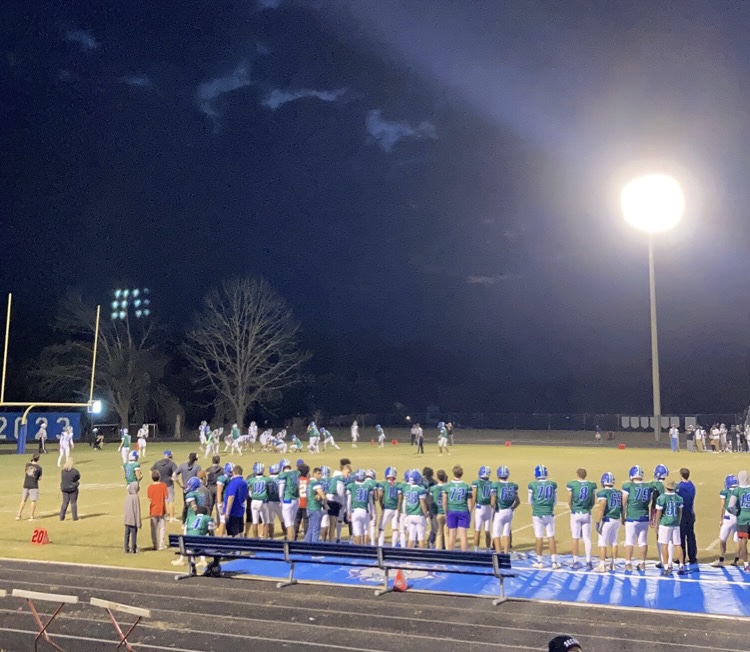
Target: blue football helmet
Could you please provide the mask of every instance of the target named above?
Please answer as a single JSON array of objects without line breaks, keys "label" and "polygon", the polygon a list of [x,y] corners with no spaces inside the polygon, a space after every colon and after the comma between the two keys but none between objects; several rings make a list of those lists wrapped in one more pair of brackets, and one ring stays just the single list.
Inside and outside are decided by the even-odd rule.
[{"label": "blue football helmet", "polygon": [[380,424],[375,425],[376,431],[378,431],[382,430],[382,428]]},{"label": "blue football helmet", "polygon": [[500,465],[497,469],[496,473],[498,478],[501,479],[506,479],[509,477],[510,473],[509,467],[505,465]]},{"label": "blue football helmet", "polygon": [[724,485],[726,489],[730,489],[738,486],[739,482],[737,476],[733,475],[729,475],[725,477]]},{"label": "blue football helmet", "polygon": [[129,457],[130,461],[138,461],[139,456],[137,451],[133,451],[129,453]]},{"label": "blue football helmet", "polygon": [[376,479],[376,471],[371,468],[366,470],[366,476],[367,478]]},{"label": "blue football helmet", "polygon": [[365,471],[364,469],[357,469],[354,474],[354,477],[355,481],[360,482],[364,482],[366,478]]},{"label": "blue football helmet", "polygon": [[437,428],[440,429],[444,428],[445,427],[445,423],[442,421],[441,421],[437,424]]},{"label": "blue football helmet", "polygon": [[331,475],[331,470],[330,466],[324,465],[320,467],[321,471],[321,477],[326,479],[330,477]]},{"label": "blue football helmet", "polygon": [[193,492],[197,490],[201,485],[201,480],[197,477],[191,477],[185,485],[185,490],[188,492]]},{"label": "blue football helmet", "polygon": [[265,467],[264,463],[260,462],[257,462],[253,464],[253,473],[256,475],[261,475],[265,472]]},{"label": "blue football helmet", "polygon": [[478,473],[478,478],[480,479],[484,479],[486,480],[490,478],[491,474],[491,468],[488,466],[483,466],[480,466]]},{"label": "blue football helmet", "polygon": [[421,474],[418,470],[414,469],[410,473],[408,481],[410,484],[414,484],[416,485],[421,484],[422,480]]},{"label": "blue football helmet", "polygon": [[631,467],[629,471],[629,478],[632,479],[636,478],[643,479],[644,473],[642,467],[636,465]]},{"label": "blue football helmet", "polygon": [[548,468],[544,465],[537,465],[534,469],[534,475],[537,480],[547,479],[548,475]]},{"label": "blue football helmet", "polygon": [[282,470],[288,466],[291,468],[291,464],[289,460],[287,459],[281,459],[279,463],[279,468]]},{"label": "blue football helmet", "polygon": [[300,458],[296,462],[296,467],[298,467],[304,464],[304,460]]},{"label": "blue football helmet", "polygon": [[278,464],[274,464],[269,467],[269,471],[270,475],[278,475],[280,470]]},{"label": "blue football helmet", "polygon": [[601,478],[601,484],[604,486],[614,486],[615,482],[615,477],[613,473],[609,472],[605,472]]},{"label": "blue football helmet", "polygon": [[387,467],[385,471],[385,475],[386,479],[391,478],[397,478],[397,471],[396,467],[390,466],[388,467]]},{"label": "blue football helmet", "polygon": [[659,480],[664,480],[669,475],[669,471],[667,467],[662,464],[658,464],[654,470],[654,479]]},{"label": "blue football helmet", "polygon": [[234,464],[230,462],[225,463],[225,464],[223,469],[226,476],[231,476],[232,472],[233,472]]}]

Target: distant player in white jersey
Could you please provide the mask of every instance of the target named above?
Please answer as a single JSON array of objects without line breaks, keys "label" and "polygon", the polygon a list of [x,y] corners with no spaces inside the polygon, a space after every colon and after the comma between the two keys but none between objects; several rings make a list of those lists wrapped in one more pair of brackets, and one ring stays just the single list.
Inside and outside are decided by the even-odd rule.
[{"label": "distant player in white jersey", "polygon": [[441,421],[437,424],[438,432],[438,440],[437,440],[439,452],[440,457],[444,452],[450,456],[450,453],[448,447],[448,432],[445,423]]},{"label": "distant player in white jersey", "polygon": [[359,428],[358,421],[354,420],[351,427],[351,432],[352,448],[357,448],[357,443],[359,439]]},{"label": "distant player in white jersey", "polygon": [[255,421],[251,421],[248,430],[250,451],[253,452],[255,451],[255,445],[257,441],[258,437],[258,427]]},{"label": "distant player in white jersey", "polygon": [[328,446],[331,446],[337,450],[340,450],[340,448],[336,443],[334,439],[333,434],[328,430],[324,428],[321,428],[320,432],[323,439],[323,449],[326,450]]},{"label": "distant player in white jersey", "polygon": [[139,458],[140,461],[144,461],[146,457],[146,452],[148,432],[148,426],[144,423],[139,430],[137,434],[137,438]]},{"label": "distant player in white jersey", "polygon": [[265,452],[269,452],[272,450],[271,445],[272,436],[272,432],[270,429],[262,432],[259,436],[259,442],[261,447],[261,451]]},{"label": "distant player in white jersey", "polygon": [[73,437],[74,436],[73,429],[70,425],[64,428],[59,436],[59,442],[60,448],[57,466],[60,467],[64,456],[66,463],[70,455],[71,450],[74,446]]},{"label": "distant player in white jersey", "polygon": [[200,449],[204,451],[210,431],[210,429],[206,421],[204,419],[199,426],[199,435]]},{"label": "distant player in white jersey", "polygon": [[379,447],[384,447],[384,443],[386,438],[385,432],[379,423],[376,427],[377,439]]},{"label": "distant player in white jersey", "polygon": [[205,453],[206,457],[211,457],[214,455],[218,455],[220,446],[219,441],[219,433],[218,429],[214,429],[207,434],[206,440],[206,444]]}]

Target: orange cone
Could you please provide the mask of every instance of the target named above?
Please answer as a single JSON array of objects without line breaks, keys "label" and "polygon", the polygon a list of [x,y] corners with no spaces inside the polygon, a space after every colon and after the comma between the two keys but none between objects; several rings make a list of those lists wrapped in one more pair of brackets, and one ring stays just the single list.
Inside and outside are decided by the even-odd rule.
[{"label": "orange cone", "polygon": [[396,592],[404,592],[408,590],[408,585],[402,570],[398,570],[394,581],[393,590]]}]

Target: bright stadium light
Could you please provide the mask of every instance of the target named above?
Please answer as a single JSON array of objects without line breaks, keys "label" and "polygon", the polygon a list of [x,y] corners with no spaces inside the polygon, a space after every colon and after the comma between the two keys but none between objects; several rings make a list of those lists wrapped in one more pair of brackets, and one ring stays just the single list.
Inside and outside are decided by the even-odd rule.
[{"label": "bright stadium light", "polygon": [[653,410],[655,440],[659,441],[661,426],[660,375],[659,366],[653,243],[653,234],[668,231],[678,224],[682,218],[685,208],[684,194],[680,185],[673,177],[664,174],[656,173],[639,177],[626,184],[621,191],[621,205],[625,221],[648,234],[648,244],[652,366]]},{"label": "bright stadium light", "polygon": [[94,400],[89,403],[88,412],[92,414],[100,414],[103,409],[103,402],[100,400]]},{"label": "bright stadium light", "polygon": [[112,310],[111,315],[111,320],[123,320],[127,318],[128,314],[138,319],[150,316],[150,309],[146,309],[150,304],[150,299],[146,297],[150,294],[149,288],[119,288],[112,291],[114,299],[111,303]]},{"label": "bright stadium light", "polygon": [[621,204],[625,220],[633,226],[648,233],[655,233],[667,231],[674,227],[682,218],[685,207],[684,195],[681,186],[673,177],[663,174],[649,174],[635,179],[624,186],[621,193]]}]

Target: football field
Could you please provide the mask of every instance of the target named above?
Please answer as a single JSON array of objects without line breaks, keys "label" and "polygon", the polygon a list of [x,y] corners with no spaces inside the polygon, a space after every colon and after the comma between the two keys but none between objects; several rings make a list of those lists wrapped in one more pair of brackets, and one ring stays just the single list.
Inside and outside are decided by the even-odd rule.
[{"label": "football field", "polygon": [[[371,444],[367,432],[356,450],[337,432],[340,451],[330,449],[317,455],[289,453],[285,456],[294,461],[301,456],[311,467],[326,464],[338,469],[340,457],[350,458],[354,468],[374,468],[381,480],[386,466],[396,466],[400,475],[408,468],[445,469],[449,476],[453,465],[462,464],[466,482],[475,479],[479,465],[487,464],[494,469],[503,463],[511,468],[511,478],[522,488],[522,503],[516,512],[513,524],[514,550],[524,552],[533,546],[530,509],[525,500],[525,487],[533,478],[534,465],[545,464],[560,488],[556,514],[559,549],[562,554],[570,553],[570,535],[565,486],[580,466],[588,470],[588,478],[598,483],[603,472],[614,472],[618,488],[627,480],[628,469],[635,464],[642,465],[649,480],[655,465],[663,462],[670,470],[670,478],[679,481],[679,467],[687,466],[697,487],[696,526],[700,561],[705,564],[718,556],[719,494],[725,475],[750,467],[750,458],[744,454],[672,453],[666,448],[627,448],[620,451],[612,442],[547,445],[524,444],[520,436],[510,448],[503,445],[504,437],[495,432],[460,431],[450,456],[439,456],[432,436],[426,443],[426,455],[416,455],[405,431],[389,431],[387,447],[379,448]],[[171,551],[151,551],[146,490],[150,480],[149,467],[169,448],[177,465],[186,461],[190,451],[198,451],[198,442],[182,443],[151,441],[143,469],[144,479],[141,484],[141,506],[144,523],[137,542],[143,553],[133,557],[123,553],[123,510],[125,486],[117,444],[108,444],[99,452],[82,443],[76,445],[72,455],[82,476],[79,500],[80,521],[59,520],[60,494],[59,490],[60,470],[56,467],[57,453],[54,446],[41,459],[43,473],[36,521],[28,522],[29,504],[22,521],[14,520],[21,494],[24,465],[31,455],[0,454],[0,556],[9,558],[73,562],[170,570]],[[222,460],[242,464],[246,475],[250,472],[254,461],[263,461],[267,467],[281,458],[279,454],[246,452],[243,456],[222,455]],[[31,545],[32,532],[37,528],[46,528],[51,542],[47,545]],[[656,560],[655,537],[651,532],[649,558]],[[179,522],[167,525],[167,533],[180,533]],[[211,463],[200,453],[199,463],[204,469]],[[460,443],[486,440],[492,444]],[[401,441],[397,446],[390,443],[395,436]],[[178,515],[183,504],[177,497]]]}]

